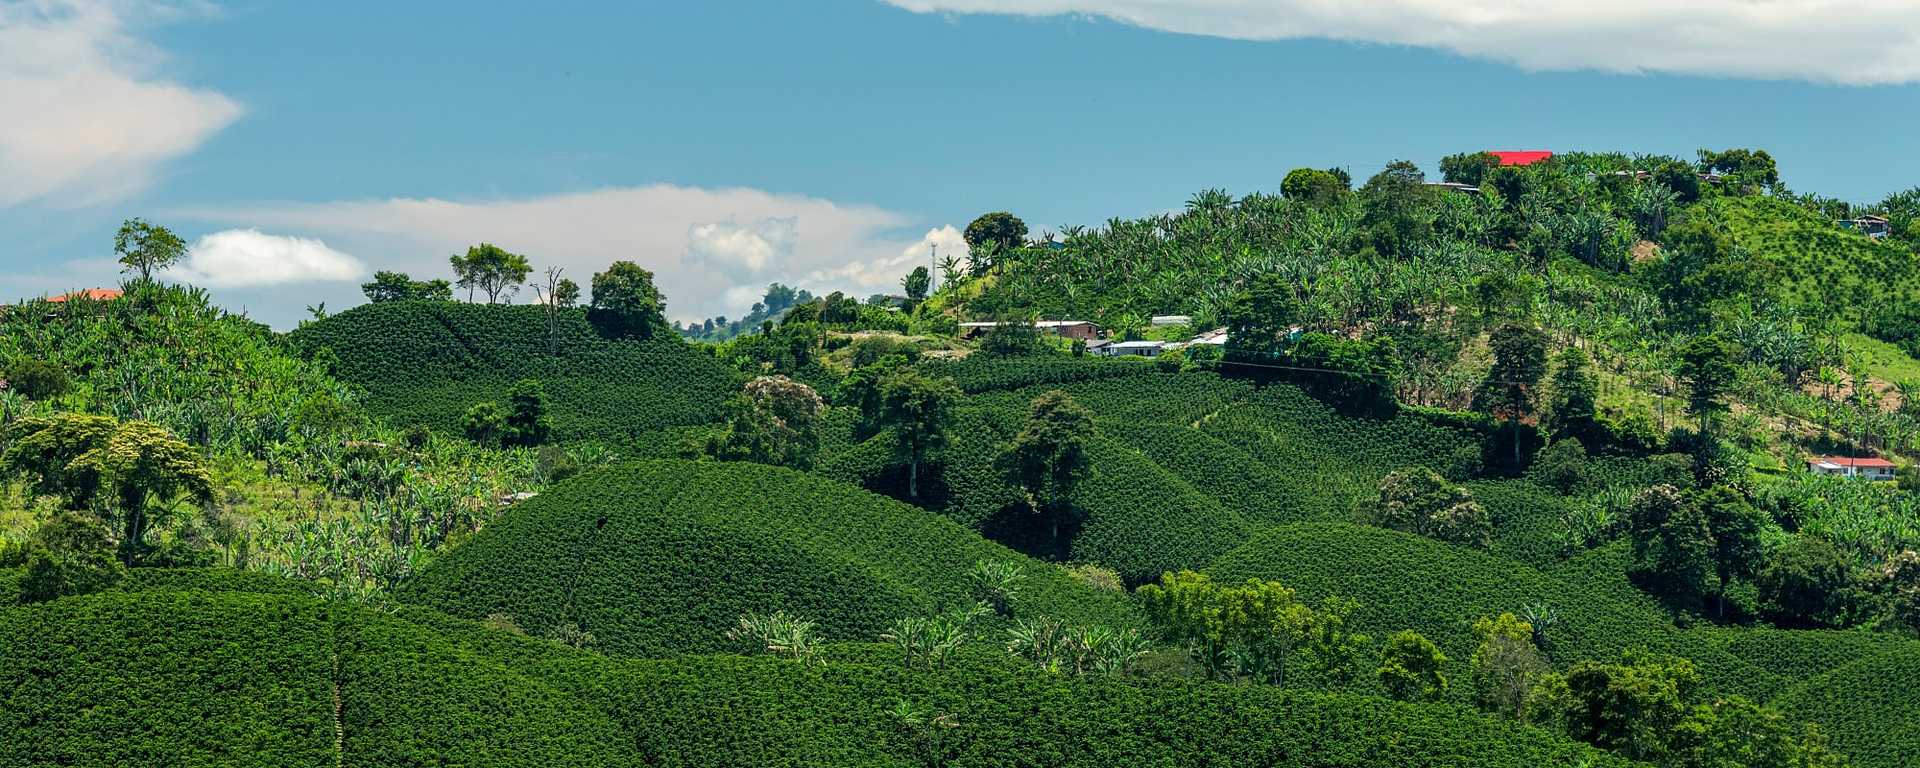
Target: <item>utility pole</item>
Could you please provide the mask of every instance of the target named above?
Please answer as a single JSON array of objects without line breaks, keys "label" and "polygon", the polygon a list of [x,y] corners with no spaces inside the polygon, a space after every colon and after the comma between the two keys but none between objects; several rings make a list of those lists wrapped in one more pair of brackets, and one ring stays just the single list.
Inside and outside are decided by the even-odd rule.
[{"label": "utility pole", "polygon": [[938,266],[937,252],[938,248],[937,243],[931,245],[931,250],[929,266],[929,282],[928,295],[932,296],[935,292],[937,284]]}]

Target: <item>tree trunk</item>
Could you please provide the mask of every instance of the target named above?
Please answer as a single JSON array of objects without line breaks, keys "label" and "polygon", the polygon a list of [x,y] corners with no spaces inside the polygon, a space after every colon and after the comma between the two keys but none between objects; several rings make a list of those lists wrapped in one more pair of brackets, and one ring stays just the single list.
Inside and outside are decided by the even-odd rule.
[{"label": "tree trunk", "polygon": [[918,459],[917,454],[910,459],[910,468],[909,491],[910,498],[918,499],[917,488],[917,473]]}]

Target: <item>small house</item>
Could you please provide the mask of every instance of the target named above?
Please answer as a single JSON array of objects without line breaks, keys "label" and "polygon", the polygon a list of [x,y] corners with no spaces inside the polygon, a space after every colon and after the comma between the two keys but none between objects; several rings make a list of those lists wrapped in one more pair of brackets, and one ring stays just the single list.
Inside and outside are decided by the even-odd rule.
[{"label": "small house", "polygon": [[45,300],[51,303],[65,303],[76,300],[107,301],[122,298],[123,292],[117,289],[92,288],[49,297]]},{"label": "small house", "polygon": [[1837,223],[1843,228],[1859,232],[1871,238],[1877,239],[1887,237],[1890,232],[1890,222],[1887,218],[1875,215],[1865,215],[1852,219],[1841,220]]},{"label": "small house", "polygon": [[[1032,322],[1032,326],[1039,332],[1050,333],[1064,338],[1091,341],[1099,337],[1099,327],[1092,322],[1072,320],[1044,320]],[[972,339],[983,335],[998,327],[1002,323],[989,321],[959,323],[962,338]]]},{"label": "small house", "polygon": [[1834,456],[1814,456],[1806,460],[1809,471],[1818,474],[1872,480],[1893,480],[1895,476],[1895,465],[1890,461],[1879,458],[1858,458]]},{"label": "small house", "polygon": [[1426,182],[1423,186],[1444,191],[1475,195],[1482,194],[1482,189],[1476,186],[1462,183],[1440,181],[1442,182]]},{"label": "small house", "polygon": [[1173,327],[1188,326],[1192,324],[1192,320],[1191,316],[1185,315],[1158,315],[1150,317],[1150,325],[1156,327]]},{"label": "small house", "polygon": [[1490,151],[1486,153],[1494,156],[1500,166],[1526,166],[1545,161],[1553,157],[1554,153],[1550,151],[1538,150],[1530,151]]},{"label": "small house", "polygon": [[1213,346],[1224,347],[1227,342],[1227,329],[1223,327],[1208,332],[1195,337],[1190,341],[1190,345],[1199,346]]},{"label": "small house", "polygon": [[1107,356],[1122,356],[1131,355],[1151,357],[1157,356],[1166,350],[1166,343],[1159,341],[1125,341],[1109,344],[1102,348],[1101,353]]}]

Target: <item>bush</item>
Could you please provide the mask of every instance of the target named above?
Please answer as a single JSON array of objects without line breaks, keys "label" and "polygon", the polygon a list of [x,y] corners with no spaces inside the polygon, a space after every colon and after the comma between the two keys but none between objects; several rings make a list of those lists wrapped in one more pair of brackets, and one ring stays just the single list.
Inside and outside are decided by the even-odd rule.
[{"label": "bush", "polygon": [[0,381],[7,383],[5,388],[16,392],[30,400],[47,400],[65,393],[70,387],[69,377],[63,369],[40,359],[21,357],[8,362],[4,367],[0,367]]}]

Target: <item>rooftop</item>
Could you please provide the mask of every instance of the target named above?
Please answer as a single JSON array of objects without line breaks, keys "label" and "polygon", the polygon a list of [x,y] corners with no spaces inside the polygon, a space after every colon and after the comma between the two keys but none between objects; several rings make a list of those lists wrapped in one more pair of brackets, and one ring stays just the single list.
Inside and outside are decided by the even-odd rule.
[{"label": "rooftop", "polygon": [[61,303],[77,299],[86,299],[96,301],[106,301],[119,298],[123,295],[123,291],[117,289],[93,288],[54,296],[46,298],[48,302]]},{"label": "rooftop", "polygon": [[1542,150],[1530,150],[1528,151],[1491,151],[1487,153],[1494,156],[1502,166],[1522,166],[1534,164],[1548,159],[1553,156],[1553,152]]},{"label": "rooftop", "polygon": [[1858,468],[1893,468],[1897,465],[1885,459],[1866,457],[1860,458],[1833,456],[1815,456],[1807,459],[1807,463],[1811,465],[1828,465],[1836,467],[1843,467],[1850,466]]}]

